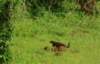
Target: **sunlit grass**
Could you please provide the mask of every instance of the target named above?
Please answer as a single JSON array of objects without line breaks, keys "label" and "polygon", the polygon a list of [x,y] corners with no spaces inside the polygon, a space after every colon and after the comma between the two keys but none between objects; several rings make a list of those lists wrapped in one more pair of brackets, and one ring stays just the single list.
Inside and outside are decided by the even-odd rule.
[{"label": "sunlit grass", "polygon": [[[10,42],[9,40],[9,47],[12,59],[10,59],[9,64],[98,64],[100,63],[99,58],[100,60],[100,50],[99,52],[100,46],[100,35],[99,30],[100,32],[100,25],[99,27],[100,21],[100,16],[97,17],[93,16],[89,16],[82,14],[77,13],[72,11],[69,11],[67,14],[66,12],[64,17],[59,16],[59,17],[47,11],[44,11],[44,14],[40,17],[36,17],[36,19],[33,19],[28,16],[24,16],[26,15],[22,12],[24,11],[20,11],[21,7],[20,9],[16,9],[15,17],[13,17],[11,21],[12,23],[13,30],[12,33],[12,38]],[[46,46],[51,47],[51,45],[49,43],[50,40],[60,41],[66,44],[69,42],[71,43],[71,48],[62,53],[63,54],[59,56],[55,56],[54,52],[42,50]],[[18,10],[18,14],[17,12]]]}]

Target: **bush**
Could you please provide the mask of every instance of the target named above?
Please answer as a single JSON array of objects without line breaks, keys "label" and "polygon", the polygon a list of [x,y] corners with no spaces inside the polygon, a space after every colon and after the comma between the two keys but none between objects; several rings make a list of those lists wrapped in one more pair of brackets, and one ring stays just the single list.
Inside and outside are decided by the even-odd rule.
[{"label": "bush", "polygon": [[49,11],[54,12],[61,9],[62,7],[63,9],[62,4],[64,0],[26,0],[25,3],[27,7],[27,10],[33,14],[31,15],[35,15],[36,16],[41,13],[41,10],[45,10],[44,9]]},{"label": "bush", "polygon": [[7,40],[9,40],[11,35],[10,24],[9,19],[10,21],[10,15],[11,17],[10,12],[10,8],[11,2],[7,0],[1,0],[0,3],[0,64],[4,64],[2,63],[6,62],[7,58],[5,54],[7,53],[8,47],[6,46],[7,44],[6,45]]}]

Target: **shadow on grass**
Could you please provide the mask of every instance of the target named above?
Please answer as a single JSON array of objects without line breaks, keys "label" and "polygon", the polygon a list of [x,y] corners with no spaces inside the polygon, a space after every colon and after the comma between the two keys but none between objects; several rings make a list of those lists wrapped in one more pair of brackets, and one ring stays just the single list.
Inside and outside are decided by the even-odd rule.
[{"label": "shadow on grass", "polygon": [[11,5],[10,1],[6,0],[8,1],[2,2],[4,3],[0,2],[0,64],[7,64],[8,56],[9,56],[8,51],[9,51],[8,48],[7,41],[10,40],[11,35],[10,22],[9,23],[10,17],[10,3]]}]

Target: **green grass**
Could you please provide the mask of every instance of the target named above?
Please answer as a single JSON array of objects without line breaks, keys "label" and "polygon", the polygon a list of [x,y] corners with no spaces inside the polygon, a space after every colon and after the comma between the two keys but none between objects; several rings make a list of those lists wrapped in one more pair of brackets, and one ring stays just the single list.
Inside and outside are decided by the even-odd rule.
[{"label": "green grass", "polygon": [[[10,54],[12,58],[10,59],[9,64],[98,64],[100,63],[99,59],[100,61],[100,16],[98,15],[97,17],[93,16],[87,16],[83,14],[73,11],[69,11],[68,13],[65,13],[65,17],[61,17],[61,16],[58,17],[51,13],[46,11],[44,11],[44,15],[35,19],[30,18],[30,15],[29,17],[27,13],[25,16],[26,11],[23,11],[23,9],[19,7],[22,7],[20,6],[16,6],[16,8],[14,17],[12,17],[11,21],[13,29],[12,34],[12,38],[10,42],[9,40],[9,46]],[[55,56],[53,52],[49,51],[45,51],[43,50],[44,46],[52,47],[51,46],[49,43],[50,40],[60,41],[65,43],[66,45],[69,41],[71,44],[71,48],[65,51],[62,55],[58,56]]]}]

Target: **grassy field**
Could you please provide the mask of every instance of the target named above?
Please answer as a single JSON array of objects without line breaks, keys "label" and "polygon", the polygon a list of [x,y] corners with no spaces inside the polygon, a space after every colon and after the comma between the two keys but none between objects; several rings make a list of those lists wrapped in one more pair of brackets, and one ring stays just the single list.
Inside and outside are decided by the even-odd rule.
[{"label": "grassy field", "polygon": [[[17,5],[13,13],[14,13],[14,15],[11,20],[11,23],[13,28],[11,40],[8,42],[9,46],[10,53],[11,59],[9,60],[9,64],[99,64],[100,62],[100,14],[99,14],[96,16],[88,16],[78,12],[74,11],[70,11],[66,13],[63,14],[65,15],[64,17],[60,16],[57,16],[52,13],[51,13],[47,11],[43,11],[44,14],[42,16],[38,17],[35,18],[37,19],[32,19],[27,12],[27,11],[23,10],[26,8],[24,6],[20,6],[20,5],[21,4]],[[46,51],[42,49],[46,46],[51,47],[51,46],[49,43],[50,40],[60,41],[65,43],[66,45],[69,41],[71,44],[71,48],[62,53],[63,54],[59,56],[55,56],[53,52],[49,51]],[[100,8],[98,5],[98,9]]]}]

